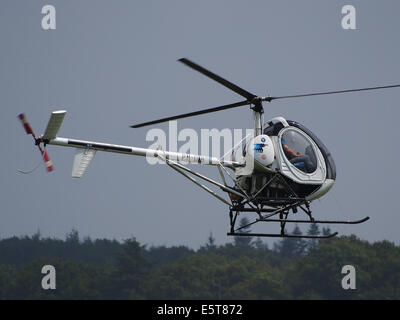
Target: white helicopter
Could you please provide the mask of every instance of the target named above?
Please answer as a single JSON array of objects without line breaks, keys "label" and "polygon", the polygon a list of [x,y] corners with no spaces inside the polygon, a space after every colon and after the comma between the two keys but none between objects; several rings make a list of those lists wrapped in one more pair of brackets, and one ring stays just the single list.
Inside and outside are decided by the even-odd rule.
[{"label": "white helicopter", "polygon": [[[46,145],[53,145],[76,148],[71,177],[81,178],[98,150],[101,151],[148,157],[158,157],[170,167],[224,203],[229,207],[230,230],[226,235],[233,236],[283,237],[300,238],[333,238],[338,232],[322,236],[286,234],[285,229],[286,223],[358,224],[367,221],[369,217],[353,221],[337,221],[315,220],[311,213],[310,203],[326,194],[332,187],[336,179],[336,169],[334,161],[329,151],[315,134],[298,122],[287,120],[282,117],[276,117],[263,124],[263,101],[270,102],[274,100],[382,89],[400,87],[400,85],[395,85],[336,91],[322,92],[283,96],[265,97],[256,96],[186,58],[177,60],[212,79],[242,96],[245,100],[230,104],[138,124],[130,127],[135,128],[152,125],[168,121],[249,105],[254,114],[254,135],[247,138],[231,150],[229,160],[222,158],[127,146],[58,137],[57,135],[66,114],[65,110],[53,111],[44,134],[38,137],[34,133],[24,114],[19,115],[27,134],[31,134],[43,157],[48,172],[55,170],[45,149]],[[244,228],[259,222],[270,222],[280,224],[280,232],[275,234],[239,232]],[[181,163],[217,166],[221,182],[216,181],[185,166]],[[256,219],[245,226],[236,227],[236,221],[239,214],[245,212],[257,213]],[[300,208],[309,218],[300,220],[288,219],[289,212],[297,213]],[[203,180],[217,187],[230,197],[225,198],[198,180]],[[227,178],[232,179],[232,185],[227,184]]]}]

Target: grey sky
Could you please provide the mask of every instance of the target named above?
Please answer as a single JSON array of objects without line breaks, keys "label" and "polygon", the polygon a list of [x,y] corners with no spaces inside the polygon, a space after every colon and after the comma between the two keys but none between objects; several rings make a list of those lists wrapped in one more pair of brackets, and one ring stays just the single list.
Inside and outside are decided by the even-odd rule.
[{"label": "grey sky", "polygon": [[[400,83],[400,64],[399,27],[400,3],[396,1],[174,1],[49,1],[0,1],[0,61],[1,149],[0,192],[1,196],[0,237],[31,234],[40,229],[44,236],[62,237],[74,227],[84,236],[124,239],[134,235],[142,243],[158,245],[186,244],[195,248],[204,243],[211,230],[219,243],[228,242],[228,208],[165,166],[151,166],[142,158],[98,152],[82,180],[70,178],[74,149],[49,146],[48,150],[56,171],[48,175],[42,166],[31,175],[17,175],[16,168],[30,169],[40,161],[39,154],[17,120],[16,115],[24,111],[37,135],[44,131],[51,111],[61,109],[68,111],[59,136],[144,147],[151,144],[144,139],[148,129],[130,129],[129,124],[239,101],[241,97],[175,61],[179,58],[188,57],[257,95],[282,95]],[[337,183],[327,195],[313,204],[314,216],[323,219],[356,219],[368,215],[372,220],[361,226],[331,227],[343,234],[355,233],[363,239],[372,241],[386,239],[400,244],[398,196],[400,150],[398,129],[400,88],[380,91],[279,101],[265,105],[265,119],[280,115],[302,123],[318,135],[331,151],[337,166]],[[252,113],[246,107],[179,121],[178,128],[244,128],[252,127]],[[54,5],[57,13],[57,30],[45,31],[41,28],[41,8],[48,3]],[[342,30],[341,25],[341,7],[346,4],[353,4],[357,11],[357,30]],[[202,172],[217,176],[216,168],[200,168]],[[168,124],[157,126],[166,130]],[[274,231],[270,226],[263,231]]]}]

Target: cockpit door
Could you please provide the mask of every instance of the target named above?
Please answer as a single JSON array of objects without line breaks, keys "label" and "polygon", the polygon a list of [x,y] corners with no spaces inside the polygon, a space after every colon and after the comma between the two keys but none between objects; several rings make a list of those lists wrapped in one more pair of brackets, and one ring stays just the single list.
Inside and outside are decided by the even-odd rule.
[{"label": "cockpit door", "polygon": [[276,140],[277,159],[278,159],[280,171],[289,178],[298,183],[309,184],[316,184],[324,182],[326,175],[326,165],[322,154],[316,144],[306,133],[295,127],[289,126],[280,131]]}]

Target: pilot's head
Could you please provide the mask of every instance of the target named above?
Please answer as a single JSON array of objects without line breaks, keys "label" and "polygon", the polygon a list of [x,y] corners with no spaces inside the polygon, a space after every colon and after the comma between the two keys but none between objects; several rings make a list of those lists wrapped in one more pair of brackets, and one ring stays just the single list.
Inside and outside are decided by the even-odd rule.
[{"label": "pilot's head", "polygon": [[289,131],[288,133],[288,137],[291,144],[294,145],[296,142],[296,133],[293,131]]}]

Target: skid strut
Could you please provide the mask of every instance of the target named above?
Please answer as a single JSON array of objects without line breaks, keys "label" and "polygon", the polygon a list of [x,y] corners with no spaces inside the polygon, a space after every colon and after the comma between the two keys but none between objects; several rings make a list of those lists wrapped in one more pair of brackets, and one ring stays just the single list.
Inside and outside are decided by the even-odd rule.
[{"label": "skid strut", "polygon": [[[367,217],[359,220],[315,220],[311,214],[311,211],[307,202],[303,202],[302,204],[295,202],[294,204],[290,204],[281,208],[274,209],[268,208],[269,209],[246,208],[239,206],[234,207],[230,209],[230,232],[226,234],[229,236],[238,236],[267,237],[294,238],[317,239],[326,239],[334,237],[339,233],[335,232],[331,234],[319,236],[309,235],[300,235],[286,234],[285,227],[287,223],[324,224],[359,224],[365,222],[371,218]],[[280,233],[275,234],[259,233],[248,233],[240,232],[240,230],[260,222],[278,223],[280,226]],[[259,218],[245,225],[235,229],[236,220],[240,212],[256,212],[259,216]],[[309,218],[308,220],[294,219],[288,219],[289,211],[290,210],[297,212],[296,208],[299,207],[306,213]],[[279,215],[279,218],[271,218],[277,215]],[[265,216],[261,214],[266,213]],[[305,207],[302,207],[304,203]]]},{"label": "skid strut", "polygon": [[254,233],[239,233],[233,232],[235,233],[227,233],[228,236],[243,236],[262,237],[271,237],[290,238],[297,238],[316,239],[326,239],[334,237],[339,233],[337,232],[324,236],[300,235],[302,236],[297,235],[283,234],[274,234]]}]

